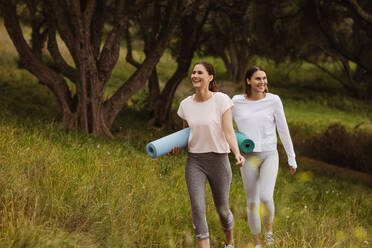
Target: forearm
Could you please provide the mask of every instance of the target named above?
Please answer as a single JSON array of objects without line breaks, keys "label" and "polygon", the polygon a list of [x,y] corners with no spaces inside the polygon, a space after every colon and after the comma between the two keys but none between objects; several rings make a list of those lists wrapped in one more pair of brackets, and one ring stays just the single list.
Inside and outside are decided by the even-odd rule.
[{"label": "forearm", "polygon": [[239,155],[240,153],[240,152],[237,141],[236,136],[233,129],[231,127],[231,130],[226,130],[225,135],[227,141],[229,145],[231,150],[235,155]]}]

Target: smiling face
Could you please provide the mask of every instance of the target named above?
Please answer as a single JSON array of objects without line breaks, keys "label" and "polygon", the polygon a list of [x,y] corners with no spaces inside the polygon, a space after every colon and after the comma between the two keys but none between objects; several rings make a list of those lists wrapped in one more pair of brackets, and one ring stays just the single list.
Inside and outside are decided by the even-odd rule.
[{"label": "smiling face", "polygon": [[251,92],[258,93],[264,93],[267,88],[267,80],[266,73],[263,71],[259,70],[255,72],[254,72],[250,79],[248,79],[247,77],[246,82],[250,87]]},{"label": "smiling face", "polygon": [[209,75],[209,74],[205,67],[201,64],[196,64],[193,69],[193,70],[191,74],[191,81],[194,87],[194,88],[203,89],[208,89],[209,85],[209,84],[213,79],[213,75]]}]

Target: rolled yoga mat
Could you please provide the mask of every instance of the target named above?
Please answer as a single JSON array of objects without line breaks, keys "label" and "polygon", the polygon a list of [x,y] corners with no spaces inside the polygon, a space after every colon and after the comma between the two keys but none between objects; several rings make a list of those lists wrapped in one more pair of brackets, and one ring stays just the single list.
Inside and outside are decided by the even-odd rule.
[{"label": "rolled yoga mat", "polygon": [[254,142],[248,138],[242,133],[238,131],[234,130],[237,140],[238,145],[241,152],[248,153],[252,152],[255,146]]},{"label": "rolled yoga mat", "polygon": [[189,128],[186,128],[181,130],[161,138],[157,140],[151,142],[146,145],[146,150],[148,154],[151,158],[156,158],[168,153],[172,151],[173,147],[177,146],[181,148],[186,146],[188,143],[189,134],[190,130]]},{"label": "rolled yoga mat", "polygon": [[[156,158],[168,153],[173,149],[173,147],[177,146],[181,148],[187,146],[188,142],[189,135],[190,129],[186,128],[179,131],[166,136],[159,139],[151,142],[146,145],[146,150],[148,154],[151,158]],[[254,145],[253,141],[249,139],[243,134],[237,131],[235,131],[239,148],[243,152],[248,153],[253,151]]]}]

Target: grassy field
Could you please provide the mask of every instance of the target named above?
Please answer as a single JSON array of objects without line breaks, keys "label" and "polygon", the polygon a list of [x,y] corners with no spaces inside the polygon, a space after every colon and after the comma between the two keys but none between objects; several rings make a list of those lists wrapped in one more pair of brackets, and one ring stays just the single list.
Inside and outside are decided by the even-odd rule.
[{"label": "grassy field", "polygon": [[[67,132],[51,122],[34,122],[3,115],[0,122],[0,208],[1,216],[0,247],[179,247],[194,246],[190,209],[184,177],[185,152],[175,157],[163,157],[153,160],[145,154],[144,145],[147,141],[161,136],[161,133],[138,127],[125,130],[125,134],[118,134],[116,139],[96,138],[76,132]],[[295,177],[289,176],[285,163],[281,163],[275,195],[276,207],[275,232],[277,247],[370,247],[371,241],[372,189],[366,186],[311,172],[300,168]],[[235,240],[237,247],[252,247],[247,221],[244,192],[238,169],[233,165],[233,180],[231,194],[231,207],[235,217]],[[207,195],[208,208],[207,213],[213,247],[222,247],[223,235],[212,202],[209,189]]]},{"label": "grassy field", "polygon": [[[0,36],[1,45],[0,50],[0,163],[0,247],[194,247],[195,241],[191,221],[190,206],[184,178],[186,155],[184,151],[177,156],[152,159],[146,155],[144,147],[147,142],[167,134],[167,130],[158,131],[148,127],[145,113],[127,109],[115,124],[115,139],[103,138],[61,129],[56,119],[56,104],[50,93],[37,83],[36,79],[27,72],[17,68],[17,56],[6,35]],[[322,248],[329,247],[372,247],[372,189],[357,182],[306,170],[300,166],[296,175],[290,176],[282,156],[275,195],[276,213],[274,227],[276,246],[285,248],[310,247]],[[273,77],[271,90],[285,97],[284,103],[290,125],[297,126],[303,125],[312,130],[320,129],[337,119],[351,128],[362,121],[369,121],[369,112],[362,102],[347,100],[345,105],[333,102],[342,102],[341,97],[334,97],[332,102],[324,102],[321,93],[296,93],[299,99],[292,95],[286,84],[280,83],[279,77]],[[239,170],[232,161],[233,175],[230,204],[235,217],[235,242],[237,248],[248,248],[253,246],[246,218],[245,198]],[[222,247],[223,235],[212,201],[209,187],[207,193],[207,215],[213,247]],[[110,89],[114,90],[129,74],[132,69],[120,58],[119,67],[114,71]],[[163,81],[171,72],[166,65],[172,60],[165,56],[158,67]],[[239,87],[220,80],[222,90],[232,94],[239,91]],[[178,93],[177,99],[189,92],[189,82],[185,80]],[[214,62],[221,67],[220,61]],[[1,25],[1,34],[5,32]],[[356,115],[354,109],[360,109]]]}]

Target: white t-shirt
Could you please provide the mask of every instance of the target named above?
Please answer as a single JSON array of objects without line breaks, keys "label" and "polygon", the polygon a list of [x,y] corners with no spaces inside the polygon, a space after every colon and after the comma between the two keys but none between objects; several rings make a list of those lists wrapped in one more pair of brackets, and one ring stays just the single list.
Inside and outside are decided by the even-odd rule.
[{"label": "white t-shirt", "polygon": [[224,134],[222,127],[222,115],[229,109],[233,107],[233,103],[229,96],[220,92],[215,92],[211,98],[203,102],[198,102],[194,101],[194,95],[185,98],[181,103],[177,112],[178,115],[187,122],[190,129],[190,134],[188,142],[188,151],[194,153],[204,153],[208,152],[223,153],[229,153],[230,149]]},{"label": "white t-shirt", "polygon": [[258,100],[249,100],[245,98],[245,95],[235,95],[232,100],[234,105],[233,114],[233,119],[236,123],[240,132],[241,132],[254,141],[255,145],[254,152],[268,151],[277,150],[277,141],[276,128],[278,131],[279,135],[288,157],[288,164],[292,167],[297,168],[297,164],[295,158],[295,154],[288,127],[286,120],[282,103],[279,96],[267,92],[265,98]]}]

